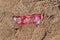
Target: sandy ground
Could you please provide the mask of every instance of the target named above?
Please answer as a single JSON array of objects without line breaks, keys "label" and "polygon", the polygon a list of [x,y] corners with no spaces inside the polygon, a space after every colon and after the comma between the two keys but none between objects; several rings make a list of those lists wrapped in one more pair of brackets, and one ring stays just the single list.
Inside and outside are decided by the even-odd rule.
[{"label": "sandy ground", "polygon": [[[0,40],[60,40],[60,1],[58,0],[0,0]],[[12,18],[13,16],[24,15],[31,15],[36,13],[39,14],[43,14],[44,18],[43,16],[43,19],[39,25],[32,24],[28,24],[21,26],[16,25],[13,20]]]}]

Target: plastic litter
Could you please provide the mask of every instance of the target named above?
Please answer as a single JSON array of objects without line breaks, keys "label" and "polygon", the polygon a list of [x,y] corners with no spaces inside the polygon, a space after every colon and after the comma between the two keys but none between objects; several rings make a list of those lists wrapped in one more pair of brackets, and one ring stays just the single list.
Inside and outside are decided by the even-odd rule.
[{"label": "plastic litter", "polygon": [[43,18],[43,15],[39,14],[31,14],[33,15],[29,15],[19,16],[13,16],[13,20],[14,20],[16,24],[20,25],[27,24],[40,24],[40,22]]}]

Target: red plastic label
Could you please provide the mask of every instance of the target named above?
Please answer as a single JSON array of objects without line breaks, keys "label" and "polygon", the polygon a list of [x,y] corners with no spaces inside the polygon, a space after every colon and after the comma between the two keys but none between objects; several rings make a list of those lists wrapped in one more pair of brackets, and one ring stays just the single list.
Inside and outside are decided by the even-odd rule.
[{"label": "red plastic label", "polygon": [[14,16],[13,18],[16,24],[22,25],[23,24],[39,24],[41,22],[39,21],[43,19],[43,16],[40,14],[32,14],[34,15],[24,16]]}]

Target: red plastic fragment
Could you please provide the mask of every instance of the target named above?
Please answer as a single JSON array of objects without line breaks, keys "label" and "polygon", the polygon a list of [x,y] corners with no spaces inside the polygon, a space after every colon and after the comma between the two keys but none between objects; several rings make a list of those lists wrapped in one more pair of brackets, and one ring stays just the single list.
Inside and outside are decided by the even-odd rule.
[{"label": "red plastic fragment", "polygon": [[39,24],[40,22],[43,18],[44,17],[40,14],[33,14],[31,15],[27,16],[29,15],[25,16],[14,16],[13,18],[16,24],[22,25],[25,24]]}]

